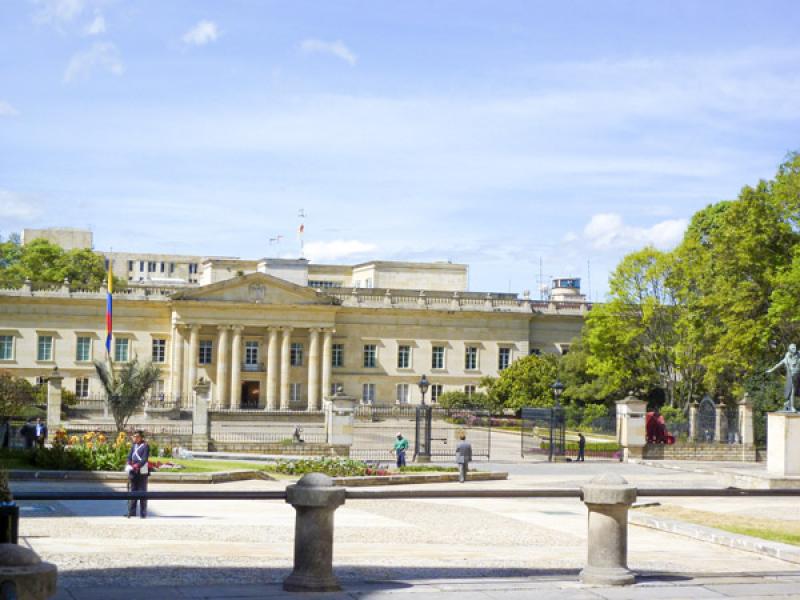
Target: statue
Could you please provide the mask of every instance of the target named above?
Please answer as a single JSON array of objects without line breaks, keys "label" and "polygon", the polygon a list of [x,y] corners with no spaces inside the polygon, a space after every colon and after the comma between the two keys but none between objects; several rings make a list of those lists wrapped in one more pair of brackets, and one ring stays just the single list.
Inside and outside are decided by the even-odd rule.
[{"label": "statue", "polygon": [[770,373],[774,371],[779,367],[783,365],[786,370],[786,376],[784,389],[785,403],[783,409],[784,412],[796,412],[794,404],[794,400],[800,391],[800,353],[798,353],[796,345],[792,343],[783,359],[765,373]]}]

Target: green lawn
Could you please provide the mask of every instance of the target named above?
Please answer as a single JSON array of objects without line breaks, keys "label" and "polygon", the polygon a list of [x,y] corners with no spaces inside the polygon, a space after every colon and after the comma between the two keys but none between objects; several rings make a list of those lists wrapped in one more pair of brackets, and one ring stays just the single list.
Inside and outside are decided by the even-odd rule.
[{"label": "green lawn", "polygon": [[692,509],[670,505],[655,506],[638,509],[646,513],[683,521],[762,539],[800,546],[800,521],[757,518],[742,515],[717,513]]},{"label": "green lawn", "polygon": [[163,463],[167,462],[184,466],[184,469],[174,470],[165,469],[161,471],[165,473],[174,472],[191,472],[195,473],[214,472],[237,470],[266,470],[266,464],[262,462],[250,461],[234,461],[216,460],[165,458],[163,459],[154,459],[159,460]]}]

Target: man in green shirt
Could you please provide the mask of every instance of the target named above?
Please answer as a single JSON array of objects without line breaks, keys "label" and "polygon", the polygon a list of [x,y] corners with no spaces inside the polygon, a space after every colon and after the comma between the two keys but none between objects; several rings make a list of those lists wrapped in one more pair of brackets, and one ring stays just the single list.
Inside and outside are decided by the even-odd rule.
[{"label": "man in green shirt", "polygon": [[393,452],[396,456],[396,464],[398,468],[406,466],[406,452],[409,445],[408,440],[404,438],[402,434],[398,432],[394,443]]}]

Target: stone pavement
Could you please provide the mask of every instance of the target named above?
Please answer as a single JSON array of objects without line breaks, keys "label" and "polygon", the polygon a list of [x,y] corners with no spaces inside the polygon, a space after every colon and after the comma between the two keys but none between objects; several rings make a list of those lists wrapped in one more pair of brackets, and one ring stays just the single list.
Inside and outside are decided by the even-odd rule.
[{"label": "stone pavement", "polygon": [[[313,595],[317,598],[390,598],[402,594],[441,595],[455,599],[518,598],[800,598],[800,568],[785,561],[631,525],[629,532],[629,566],[642,575],[635,586],[624,588],[588,588],[577,583],[577,574],[584,563],[586,551],[586,509],[577,499],[415,499],[411,500],[349,500],[336,514],[334,565],[346,591],[337,595]],[[279,585],[291,567],[294,509],[280,501],[152,501],[149,519],[123,519],[124,505],[119,502],[66,501],[25,503],[21,525],[23,541],[60,568],[60,600],[126,600],[134,598],[303,598],[297,594],[283,596]],[[615,463],[527,464],[502,464],[514,473],[509,481],[435,485],[437,489],[575,487],[602,472],[617,472],[636,485],[650,487],[716,487],[715,478],[706,474]],[[709,509],[743,513],[797,514],[796,498],[727,498],[723,499],[680,499],[709,502]],[[208,486],[157,484],[150,489],[281,489],[283,482],[249,481]],[[14,489],[109,489],[109,484],[15,482]]]}]

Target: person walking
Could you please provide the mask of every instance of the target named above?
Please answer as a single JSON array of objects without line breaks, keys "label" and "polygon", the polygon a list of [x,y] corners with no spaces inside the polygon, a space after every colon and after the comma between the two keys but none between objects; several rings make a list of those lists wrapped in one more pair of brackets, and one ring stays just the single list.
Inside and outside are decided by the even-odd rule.
[{"label": "person walking", "polygon": [[398,432],[396,435],[396,440],[394,444],[392,452],[396,455],[396,466],[399,468],[406,466],[406,454],[409,444],[407,439],[403,437],[402,433]]},{"label": "person walking", "polygon": [[586,443],[586,439],[582,433],[579,433],[578,448],[578,452],[577,461],[581,462],[585,462],[584,456]]},{"label": "person walking", "polygon": [[472,459],[472,447],[470,442],[466,441],[466,436],[464,432],[460,432],[458,437],[460,441],[456,449],[456,463],[458,464],[459,472],[459,482],[463,484],[466,480],[468,471],[469,463]]},{"label": "person walking", "polygon": [[[129,452],[126,468],[129,478],[129,491],[136,492],[147,492],[147,485],[149,474],[149,468],[148,464],[149,456],[149,446],[144,439],[144,435],[142,431],[136,431],[133,439],[133,443]],[[142,519],[146,518],[147,510],[147,499],[129,499],[128,506],[127,518],[136,516],[137,501],[139,505],[139,514]]]},{"label": "person walking", "polygon": [[34,437],[36,445],[40,448],[44,448],[45,442],[47,438],[48,434],[48,430],[46,425],[42,422],[40,417],[37,417],[35,423],[33,427],[34,431]]}]

